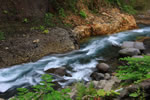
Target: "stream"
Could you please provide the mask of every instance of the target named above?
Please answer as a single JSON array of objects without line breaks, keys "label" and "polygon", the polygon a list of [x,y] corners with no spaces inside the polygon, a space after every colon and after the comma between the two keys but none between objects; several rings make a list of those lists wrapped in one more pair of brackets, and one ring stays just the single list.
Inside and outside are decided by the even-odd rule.
[{"label": "stream", "polygon": [[[60,85],[65,86],[73,82],[82,80],[87,81],[91,80],[90,75],[100,60],[105,60],[107,57],[115,55],[116,49],[111,49],[115,46],[119,46],[121,45],[123,41],[135,40],[137,36],[150,36],[150,27],[144,27],[144,28],[133,30],[118,33],[99,37],[95,37],[90,39],[86,42],[82,44],[81,45],[79,50],[75,50],[71,52],[63,54],[54,54],[44,57],[39,60],[35,62],[31,62],[18,65],[12,66],[8,68],[0,69],[0,97],[6,92],[8,96],[8,92],[13,90],[17,88],[18,87],[23,87],[27,86],[34,85],[40,82],[40,78],[43,73],[44,75],[44,71],[51,68],[66,67],[68,68],[67,72],[71,74],[72,76],[73,77],[65,76],[61,77],[56,75],[54,75],[55,79],[53,79],[59,81]],[[65,80],[64,79],[68,81],[62,82],[59,80]]]}]

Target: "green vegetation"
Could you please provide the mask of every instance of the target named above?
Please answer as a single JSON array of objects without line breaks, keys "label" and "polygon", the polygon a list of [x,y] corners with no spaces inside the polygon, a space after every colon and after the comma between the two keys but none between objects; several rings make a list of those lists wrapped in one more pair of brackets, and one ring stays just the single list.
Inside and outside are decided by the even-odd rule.
[{"label": "green vegetation", "polygon": [[65,13],[63,8],[60,8],[59,11],[59,16],[64,17],[66,17]]},{"label": "green vegetation", "polygon": [[46,28],[43,32],[44,34],[48,34],[49,32],[48,28],[47,30]]},{"label": "green vegetation", "polygon": [[91,82],[90,84],[87,88],[83,83],[78,83],[76,87],[77,87],[77,93],[76,100],[93,100],[94,98],[98,98],[96,99],[101,98],[102,98],[107,100],[112,99],[112,98],[117,96],[121,94],[113,90],[109,91],[106,91],[102,89],[97,90],[95,89],[93,84]]},{"label": "green vegetation", "polygon": [[102,89],[101,89],[97,91],[97,95],[104,98],[105,99],[112,99],[112,98],[117,96],[121,94],[113,90],[109,91],[106,91]]},{"label": "green vegetation", "polygon": [[79,14],[82,18],[86,18],[87,16],[85,12],[81,10],[79,13]]},{"label": "green vegetation", "polygon": [[[76,100],[82,100],[86,99],[87,100],[93,100],[93,99],[96,95],[96,89],[95,89],[93,84],[91,83],[88,87],[88,88],[82,83],[77,83],[76,89],[77,87],[77,93]],[[89,99],[87,99],[87,98],[88,98]],[[83,99],[83,98],[84,98],[84,99]]]},{"label": "green vegetation", "polygon": [[133,3],[132,4],[137,1],[135,0],[128,1],[128,3],[124,0],[108,0],[106,1],[113,5],[117,5],[120,9],[130,14],[136,14],[136,10],[132,7],[134,6],[129,3]]},{"label": "green vegetation", "polygon": [[4,14],[8,14],[8,11],[6,10],[3,11]]},{"label": "green vegetation", "polygon": [[129,57],[121,58],[120,60],[129,62],[126,64],[128,65],[123,66],[119,66],[119,70],[117,72],[117,76],[122,80],[130,80],[132,82],[139,82],[144,79],[150,78],[150,72],[149,74],[150,70],[150,56],[144,56],[144,58],[133,58]]},{"label": "green vegetation", "polygon": [[4,40],[5,39],[4,32],[0,31],[0,40]]},{"label": "green vegetation", "polygon": [[51,83],[52,81],[52,77],[48,74],[46,74],[42,76],[42,80],[41,83],[35,86],[32,86],[34,87],[30,90],[29,90],[25,88],[19,88],[18,91],[18,95],[11,99],[12,100],[71,100],[68,94],[66,93],[70,92],[70,89],[63,89],[60,91],[55,90],[51,87],[55,85]]},{"label": "green vegetation", "polygon": [[28,19],[26,18],[24,18],[23,21],[23,23],[28,23]]},{"label": "green vegetation", "polygon": [[[139,87],[136,92],[134,92],[129,94],[130,97],[138,99],[138,100],[145,100],[145,92],[144,92],[144,89],[141,90]],[[139,99],[138,99],[139,98]]]},{"label": "green vegetation", "polygon": [[44,18],[44,22],[46,26],[49,26],[52,27],[56,25],[53,23],[53,19],[54,15],[51,13],[46,13]]}]

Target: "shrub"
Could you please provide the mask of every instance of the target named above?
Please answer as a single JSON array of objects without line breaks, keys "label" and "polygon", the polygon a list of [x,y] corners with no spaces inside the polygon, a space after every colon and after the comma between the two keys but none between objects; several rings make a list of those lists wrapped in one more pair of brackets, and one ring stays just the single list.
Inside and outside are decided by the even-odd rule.
[{"label": "shrub", "polygon": [[[76,89],[77,88],[77,96],[76,96],[76,100],[83,100],[84,97],[84,100],[86,99],[86,100],[93,100],[93,99],[96,96],[96,89],[94,88],[94,85],[92,83],[87,87],[83,83],[77,83]],[[86,98],[86,97],[88,97]],[[89,99],[89,98],[91,98]],[[87,98],[88,98],[88,99]]]},{"label": "shrub", "polygon": [[[113,5],[117,5],[122,10],[130,14],[135,14],[136,13],[136,11],[130,3],[135,2],[136,0],[127,1],[129,4],[127,4],[125,0],[105,0],[111,4]],[[130,5],[129,5],[130,4]]]},{"label": "shrub", "polygon": [[112,98],[117,96],[121,94],[113,90],[107,91],[103,90],[105,89],[101,89],[97,91],[97,95],[104,98],[104,99],[108,100],[112,99]]},{"label": "shrub", "polygon": [[44,21],[46,26],[52,26],[50,27],[55,26],[53,22],[53,17],[55,16],[51,13],[46,13],[45,16]]},{"label": "shrub", "polygon": [[17,93],[19,94],[10,100],[71,100],[68,94],[67,93],[71,90],[69,89],[63,89],[60,91],[55,90],[51,87],[55,84],[50,83],[52,82],[52,77],[48,74],[46,74],[42,76],[42,81],[39,83],[42,83],[35,86],[33,86],[31,90],[29,90],[25,88],[19,88],[17,89],[19,93]]},{"label": "shrub", "polygon": [[149,75],[150,69],[150,56],[145,56],[142,58],[135,58],[129,57],[121,58],[120,60],[129,62],[126,64],[128,65],[123,66],[119,66],[119,70],[117,72],[117,76],[122,80],[131,80],[133,82],[139,81],[143,79],[150,78],[150,73]]},{"label": "shrub", "polygon": [[66,17],[65,13],[63,8],[60,8],[59,11],[59,16],[64,17]]},{"label": "shrub", "polygon": [[82,18],[86,18],[87,16],[85,12],[81,10],[79,13]]}]

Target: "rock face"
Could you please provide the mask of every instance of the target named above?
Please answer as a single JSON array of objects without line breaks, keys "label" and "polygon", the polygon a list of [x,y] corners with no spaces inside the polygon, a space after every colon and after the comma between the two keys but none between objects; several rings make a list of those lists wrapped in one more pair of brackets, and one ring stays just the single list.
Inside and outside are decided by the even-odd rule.
[{"label": "rock face", "polygon": [[118,11],[120,10],[114,9],[109,9],[109,11],[102,12],[101,11],[100,16],[95,16],[89,13],[90,12],[85,12],[88,13],[88,17],[86,18],[86,22],[87,22],[91,23],[87,25],[81,25],[74,28],[73,32],[74,32],[81,38],[88,37],[94,35],[102,35],[109,34],[122,31],[125,30],[133,29],[137,27],[136,24],[134,17],[126,14],[122,14]]},{"label": "rock face", "polygon": [[71,31],[56,27],[57,28],[49,29],[48,35],[38,31],[34,31],[26,34],[19,34],[23,36],[14,37],[16,38],[11,37],[5,41],[0,42],[0,67],[7,67],[16,64],[18,64],[30,61],[34,61],[40,59],[40,58],[49,54],[56,53],[62,53],[70,51],[78,48],[78,44],[76,38],[72,32]]},{"label": "rock face", "polygon": [[20,19],[33,17],[36,18],[43,17],[47,11],[48,9],[48,0],[38,0],[35,2],[31,0],[15,0],[11,1],[7,0],[0,0],[1,4],[0,11],[0,21],[1,19],[4,20],[16,20]]}]

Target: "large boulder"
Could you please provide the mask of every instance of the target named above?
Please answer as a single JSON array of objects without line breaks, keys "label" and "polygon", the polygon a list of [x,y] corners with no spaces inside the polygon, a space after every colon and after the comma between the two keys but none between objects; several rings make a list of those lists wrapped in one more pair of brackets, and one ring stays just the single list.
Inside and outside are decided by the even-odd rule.
[{"label": "large boulder", "polygon": [[144,46],[143,42],[135,42],[134,44],[134,48],[136,48],[140,50],[145,50],[145,46]]},{"label": "large boulder", "polygon": [[105,63],[101,63],[96,66],[96,67],[98,71],[103,73],[107,72],[110,68],[111,67],[107,64]]},{"label": "large boulder", "polygon": [[121,48],[125,49],[123,48],[134,48],[134,42],[129,41],[125,41],[125,43],[124,41],[121,47]]},{"label": "large boulder", "polygon": [[124,41],[121,47],[121,48],[125,49],[123,48],[135,48],[141,50],[145,50],[145,46],[144,46],[143,42],[136,42],[128,41]]},{"label": "large boulder", "polygon": [[141,54],[140,50],[135,48],[126,48],[119,51],[120,56],[121,55],[128,56],[132,56],[136,55]]}]

